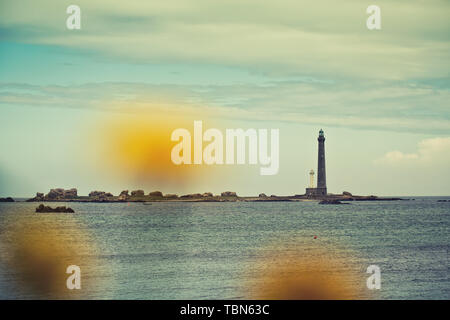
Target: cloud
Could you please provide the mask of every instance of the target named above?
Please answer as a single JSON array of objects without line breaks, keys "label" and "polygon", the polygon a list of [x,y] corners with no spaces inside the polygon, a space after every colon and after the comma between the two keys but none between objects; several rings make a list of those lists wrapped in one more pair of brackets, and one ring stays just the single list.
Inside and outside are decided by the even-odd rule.
[{"label": "cloud", "polygon": [[78,31],[65,30],[66,8],[72,2],[66,1],[25,1],[5,0],[0,6],[0,33],[5,40],[91,50],[104,56],[119,57],[128,61],[151,62],[157,61],[207,63],[234,66],[269,74],[337,75],[368,79],[402,79],[440,77],[447,76],[449,53],[449,21],[447,15],[450,3],[442,0],[426,1],[379,1],[382,11],[382,31],[368,31],[365,25],[367,4],[357,0],[340,1],[324,0],[316,2],[292,0],[284,0],[264,2],[254,0],[244,1],[232,0],[212,2],[208,0],[150,1],[129,0],[125,2],[97,1],[77,1],[82,13],[82,29]]},{"label": "cloud", "polygon": [[[257,84],[215,85],[185,85],[112,82],[65,86],[59,85],[35,85],[12,83],[0,83],[0,104],[42,107],[96,109],[111,112],[133,112],[150,111],[155,108],[172,112],[179,110],[195,115],[211,112],[219,118],[235,120],[268,120],[335,127],[384,130],[420,133],[442,134],[450,131],[450,121],[446,116],[450,95],[447,89],[433,88],[427,85],[411,85],[394,82],[383,83],[371,82],[353,84],[337,82],[332,83],[311,81],[302,79],[297,81],[268,81]],[[393,159],[399,155],[390,155]]]},{"label": "cloud", "polygon": [[[111,63],[111,70],[121,69],[116,63],[128,66],[127,62],[139,62],[141,66],[156,65],[175,70],[181,65],[192,67],[177,79],[183,79],[183,85],[160,79],[158,83],[103,82],[78,84],[70,86],[46,85],[29,86],[26,82],[40,78],[24,79],[22,84],[0,84],[0,104],[9,105],[44,106],[60,108],[93,108],[120,113],[125,103],[137,109],[161,105],[195,108],[199,113],[204,108],[215,110],[220,117],[236,119],[274,120],[316,125],[422,133],[441,135],[450,132],[448,62],[450,58],[449,21],[445,13],[450,7],[449,1],[380,1],[383,22],[381,31],[368,31],[365,25],[366,5],[356,0],[336,1],[324,0],[316,3],[288,0],[264,2],[230,0],[226,1],[186,0],[171,2],[130,0],[125,3],[105,1],[78,1],[82,14],[82,29],[78,31],[65,30],[66,8],[71,1],[18,1],[7,0],[0,3],[0,36],[6,41],[60,46],[74,50],[75,54],[87,50],[93,60]],[[226,74],[223,78],[234,80],[225,84],[219,80],[228,65],[241,72]],[[92,81],[108,79],[109,70],[97,72]],[[154,81],[159,76],[142,77],[137,81]],[[123,80],[124,75],[117,71],[114,78]],[[200,79],[212,85],[199,85],[195,79]],[[207,68],[218,65],[220,70]]]},{"label": "cloud", "polygon": [[388,152],[382,157],[376,160],[375,159],[375,164],[393,166],[437,166],[442,165],[447,167],[450,162],[450,137],[436,137],[438,138],[425,139],[418,143],[418,150],[414,153],[404,153],[400,151],[394,151]]}]

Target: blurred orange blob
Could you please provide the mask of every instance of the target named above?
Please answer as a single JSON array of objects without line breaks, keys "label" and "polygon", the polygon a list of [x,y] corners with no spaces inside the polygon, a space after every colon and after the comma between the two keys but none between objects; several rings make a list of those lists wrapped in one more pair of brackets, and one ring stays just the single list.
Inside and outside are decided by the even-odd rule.
[{"label": "blurred orange blob", "polygon": [[[94,151],[97,158],[100,154],[102,168],[106,164],[110,172],[120,177],[130,178],[141,185],[149,181],[154,185],[162,186],[168,184],[182,185],[198,178],[211,168],[202,168],[190,165],[176,165],[172,162],[171,155],[172,148],[180,142],[171,140],[172,131],[182,127],[193,133],[193,124],[196,119],[205,120],[205,113],[199,116],[175,111],[171,113],[163,112],[156,109],[152,112],[146,111],[145,112],[121,114],[120,117],[110,117],[100,125],[100,130],[94,134],[99,138]],[[213,124],[208,121],[209,126]],[[98,124],[95,129],[98,130]]]},{"label": "blurred orange blob", "polygon": [[183,176],[185,173],[174,165],[170,159],[172,144],[170,139],[173,128],[177,128],[183,125],[178,119],[144,119],[123,120],[114,122],[107,126],[106,134],[110,142],[107,146],[112,157],[111,158],[117,165],[127,172],[134,172],[140,176],[153,176],[160,179],[170,179],[177,176]]},{"label": "blurred orange blob", "polygon": [[[15,219],[8,223],[8,231],[1,236],[2,251],[1,261],[5,264],[17,281],[17,290],[27,297],[42,299],[77,299],[82,298],[84,293],[95,288],[97,284],[93,270],[95,263],[94,259],[95,249],[83,228],[69,215],[58,215],[34,214]],[[72,275],[67,273],[67,268],[73,265],[78,266],[81,271],[81,290],[70,290],[67,286],[67,279]]]},{"label": "blurred orange blob", "polygon": [[363,271],[356,262],[356,257],[350,253],[334,248],[325,249],[318,246],[309,246],[302,249],[296,248],[292,249],[280,248],[276,249],[262,261],[251,268],[251,280],[248,287],[251,299],[286,300],[344,300],[369,298]]}]

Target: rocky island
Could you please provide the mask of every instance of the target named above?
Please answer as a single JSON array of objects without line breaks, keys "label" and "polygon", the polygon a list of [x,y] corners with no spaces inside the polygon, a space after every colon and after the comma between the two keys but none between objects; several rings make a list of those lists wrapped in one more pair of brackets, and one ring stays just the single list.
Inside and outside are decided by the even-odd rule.
[{"label": "rocky island", "polygon": [[352,201],[381,201],[404,200],[400,198],[378,197],[373,195],[365,196],[354,195],[350,192],[344,191],[340,194],[332,194],[327,191],[325,160],[325,138],[323,130],[320,129],[318,139],[318,166],[317,185],[314,187],[314,171],[310,170],[310,184],[306,189],[304,194],[299,194],[287,196],[269,195],[261,193],[257,196],[238,196],[236,192],[230,191],[225,191],[220,194],[213,194],[212,192],[196,193],[182,195],[172,194],[164,194],[160,191],[153,191],[148,193],[140,189],[131,191],[127,190],[122,190],[119,195],[114,195],[110,192],[100,191],[92,191],[86,196],[79,196],[76,188],[66,190],[62,188],[51,189],[47,194],[37,192],[36,197],[26,200],[29,202],[98,202],[102,203],[139,202],[243,202],[264,202],[287,201],[315,201],[325,205],[332,205],[347,204]]},{"label": "rocky island", "polygon": [[45,206],[42,204],[35,209],[36,214],[37,213],[74,213],[74,211],[73,209],[69,207],[67,208],[64,206],[53,208],[49,206]]},{"label": "rocky island", "polygon": [[109,192],[99,191],[91,191],[88,196],[79,196],[76,188],[66,190],[61,188],[56,189],[52,189],[46,194],[38,192],[35,197],[27,200],[27,202],[102,202],[108,203],[119,202],[236,202],[240,201],[257,202],[284,201],[325,201],[330,204],[337,203],[341,201],[372,201],[403,200],[400,198],[394,198],[378,197],[373,195],[367,196],[357,196],[345,191],[341,194],[313,195],[309,194],[288,196],[267,195],[261,192],[258,196],[238,196],[236,192],[228,191],[223,192],[219,195],[215,195],[211,192],[187,194],[179,196],[175,194],[164,194],[159,191],[153,191],[147,194],[142,190],[123,190],[120,194],[116,196]]},{"label": "rocky island", "polygon": [[15,200],[11,197],[8,197],[4,198],[0,198],[0,202],[15,202]]}]

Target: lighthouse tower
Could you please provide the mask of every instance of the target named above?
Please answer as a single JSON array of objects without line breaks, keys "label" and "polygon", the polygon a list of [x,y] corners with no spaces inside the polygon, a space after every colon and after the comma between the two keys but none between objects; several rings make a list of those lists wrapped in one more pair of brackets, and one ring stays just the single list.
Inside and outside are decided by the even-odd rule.
[{"label": "lighthouse tower", "polygon": [[325,158],[325,140],[324,133],[322,129],[321,128],[319,132],[318,143],[318,167],[316,195],[326,195],[327,193],[326,179]]},{"label": "lighthouse tower", "polygon": [[317,179],[317,187],[314,187],[314,172],[312,169],[310,172],[310,186],[306,190],[306,195],[310,197],[323,196],[327,195],[326,177],[325,160],[325,138],[324,133],[322,129],[320,129],[318,139],[318,156]]}]

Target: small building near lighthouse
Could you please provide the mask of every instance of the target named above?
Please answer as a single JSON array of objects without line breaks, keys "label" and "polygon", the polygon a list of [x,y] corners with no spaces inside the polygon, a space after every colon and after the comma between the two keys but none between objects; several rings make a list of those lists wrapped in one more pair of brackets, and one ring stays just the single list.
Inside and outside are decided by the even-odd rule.
[{"label": "small building near lighthouse", "polygon": [[314,188],[314,177],[315,173],[313,169],[312,168],[309,174],[310,176],[310,183],[309,188]]}]

